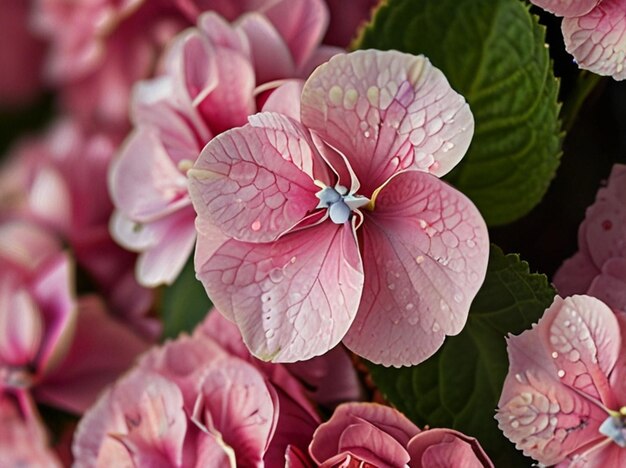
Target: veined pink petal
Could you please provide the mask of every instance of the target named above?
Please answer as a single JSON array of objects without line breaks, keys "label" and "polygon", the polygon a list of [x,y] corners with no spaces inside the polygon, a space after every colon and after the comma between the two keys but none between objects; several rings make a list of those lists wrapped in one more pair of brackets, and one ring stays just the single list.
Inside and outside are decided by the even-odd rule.
[{"label": "veined pink petal", "polygon": [[510,366],[499,404],[497,419],[505,435],[515,443],[517,448],[544,464],[551,465],[559,462],[579,448],[606,439],[597,429],[609,414],[603,405],[610,409],[615,407],[616,401],[609,387],[608,376],[613,368],[621,348],[620,332],[616,318],[610,309],[596,299],[588,296],[576,296],[562,300],[557,296],[536,327],[516,337],[510,337],[508,347]]},{"label": "veined pink petal", "polygon": [[553,13],[558,16],[571,17],[577,17],[590,12],[596,5],[603,0],[531,0],[532,3],[544,9]]},{"label": "veined pink petal", "polygon": [[[394,466],[402,466],[408,463],[409,459],[408,454],[404,449],[412,437],[419,432],[418,428],[396,409],[372,403],[345,403],[337,407],[330,420],[319,426],[314,435],[308,451],[317,463],[322,463],[345,451],[354,452],[354,448],[359,448],[364,452],[368,451],[375,455],[381,456],[388,455],[388,459],[382,458],[382,461]],[[352,431],[353,425],[362,425],[361,431],[343,436],[346,430]],[[372,439],[374,432],[379,432],[378,438]],[[386,447],[380,444],[381,441],[386,441]],[[392,463],[399,460],[404,460],[397,464]]]},{"label": "veined pink petal", "polygon": [[360,238],[364,261],[365,283],[362,300],[357,316],[344,341],[348,348],[374,362],[393,366],[414,365],[425,360],[441,346],[446,335],[457,335],[465,324],[470,305],[485,277],[489,245],[486,226],[476,207],[462,194],[432,175],[417,171],[409,171],[396,175],[376,196],[373,212],[366,211]]},{"label": "veined pink petal", "polygon": [[278,405],[276,405],[276,396],[258,371],[247,363],[237,358],[226,357],[216,363],[206,372],[199,396],[194,409],[193,418],[197,425],[209,433],[220,434],[226,444],[234,450],[238,466],[261,466],[262,459],[273,435],[278,416]]},{"label": "veined pink petal", "polygon": [[410,440],[407,448],[411,457],[410,468],[418,468],[438,467],[443,468],[493,468],[493,465],[476,439],[451,429],[429,429],[419,433]]},{"label": "veined pink petal", "polygon": [[[259,358],[279,362],[288,362],[307,359],[325,352],[337,345],[350,327],[360,300],[363,283],[362,265],[352,225],[339,225],[327,221],[319,225],[286,235],[269,244],[253,244],[230,240],[226,242],[203,263],[196,254],[196,272],[216,306],[236,322],[249,349]],[[198,251],[203,249],[200,236]]]},{"label": "veined pink petal", "polygon": [[569,296],[575,294],[583,294],[587,292],[593,280],[600,272],[588,255],[583,251],[579,251],[572,257],[564,262],[563,264],[555,274],[553,280],[559,294],[563,297]]},{"label": "veined pink petal", "polygon": [[[563,19],[562,30],[567,51],[573,55],[580,67],[601,75],[611,76],[617,80],[626,80],[626,0],[602,0],[590,11],[581,16],[568,16]],[[598,3],[593,1],[577,2],[580,3]]]},{"label": "veined pink petal", "polygon": [[98,466],[97,461],[103,459],[103,451],[111,449],[119,451],[119,444],[105,444],[106,439],[111,437],[128,445],[133,444],[138,456],[144,453],[162,457],[163,461],[175,466],[181,466],[183,442],[187,428],[187,419],[183,409],[182,395],[176,385],[155,373],[140,369],[135,369],[103,394],[93,407],[87,412],[79,424],[74,439],[72,450],[77,468]]},{"label": "veined pink petal", "polygon": [[223,233],[236,239],[255,242],[266,242],[274,239],[298,223],[307,213],[315,208],[319,201],[314,194],[320,190],[304,170],[312,168],[315,151],[309,144],[306,131],[296,121],[271,113],[272,125],[265,119],[253,119],[253,124],[225,132],[212,140],[204,149],[194,167],[188,172],[190,194],[197,214],[220,228]]},{"label": "veined pink petal", "polygon": [[381,51],[370,50],[332,57],[329,62],[319,67],[306,81],[302,96],[302,123],[315,131],[328,143],[347,157],[362,186],[362,194],[368,197],[394,174],[403,169],[414,168],[440,176],[446,173],[460,161],[469,146],[474,128],[473,117],[465,100],[451,88],[442,72],[431,65],[427,58],[394,51]]},{"label": "veined pink petal", "polygon": [[329,18],[328,10],[323,0],[278,0],[262,11],[275,27],[289,48],[295,64],[298,68],[306,62],[321,41],[328,26]]},{"label": "veined pink petal", "polygon": [[294,120],[299,121],[300,117],[300,99],[304,82],[301,80],[288,80],[283,84],[273,90],[263,105],[262,112],[272,112],[284,115]]},{"label": "veined pink petal", "polygon": [[148,343],[136,335],[126,326],[111,317],[101,299],[95,296],[86,296],[79,299],[76,329],[73,339],[66,356],[58,367],[35,390],[38,400],[43,401],[79,414],[87,410],[104,388],[130,367],[136,357],[148,348]]},{"label": "veined pink petal", "polygon": [[251,56],[257,83],[265,83],[274,80],[287,77],[295,77],[296,71],[296,65],[289,49],[284,39],[269,20],[263,15],[257,12],[251,12],[242,16],[237,23],[237,27],[244,32],[250,45]]},{"label": "veined pink petal", "polygon": [[136,221],[147,222],[177,210],[190,203],[187,194],[187,181],[184,175],[176,166],[165,150],[157,134],[154,130],[146,128],[138,128],[125,142],[116,160],[111,164],[109,174],[109,186],[111,195],[116,207],[122,211],[126,216]]},{"label": "veined pink petal", "polygon": [[[626,353],[621,352],[614,367],[609,379],[611,388],[616,397],[618,403],[618,407],[626,406]],[[622,342],[626,336],[626,314],[620,313],[616,313],[616,316],[619,326],[621,332]]]},{"label": "veined pink petal", "polygon": [[247,57],[250,57],[250,45],[243,31],[239,28],[233,27],[224,17],[212,10],[208,10],[200,15],[197,21],[197,25],[208,38],[213,45],[233,50],[238,52]]}]

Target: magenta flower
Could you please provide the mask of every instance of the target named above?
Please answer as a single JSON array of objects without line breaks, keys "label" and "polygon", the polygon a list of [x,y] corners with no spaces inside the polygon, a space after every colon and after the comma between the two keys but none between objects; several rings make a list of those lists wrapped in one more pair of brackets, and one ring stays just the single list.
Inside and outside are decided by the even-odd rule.
[{"label": "magenta flower", "polygon": [[626,241],[626,170],[626,166],[617,164],[613,168],[606,187],[599,190],[594,204],[587,209],[586,216],[580,226],[578,235],[579,251],[570,259],[565,261],[554,277],[554,282],[562,296],[577,294],[588,294],[600,299],[615,310],[626,311]]},{"label": "magenta flower", "polygon": [[601,75],[610,76],[617,80],[622,80],[626,78],[626,42],[625,38],[626,30],[626,0],[531,0],[531,2],[559,16],[563,16],[562,30],[567,51],[571,53],[580,67]]},{"label": "magenta flower", "polygon": [[575,467],[588,466],[624,466],[626,462],[626,405],[626,355],[623,342],[626,330],[626,321],[623,314],[615,314],[604,304],[595,298],[587,296],[574,296],[563,300],[558,295],[535,327],[509,339],[508,346],[510,365],[498,407],[497,420],[502,431],[521,450],[544,465],[554,465]]},{"label": "magenta flower", "polygon": [[335,466],[358,467],[396,467],[407,466],[411,468],[433,467],[450,468],[459,467],[462,459],[466,468],[494,467],[476,439],[450,429],[433,429],[422,431],[397,410],[389,407],[373,403],[348,403],[339,406],[329,420],[318,427],[309,448],[310,455],[318,466],[327,467]]},{"label": "magenta flower", "polygon": [[214,13],[201,14],[197,27],[184,32],[175,39],[165,57],[165,73],[157,78],[138,84],[133,95],[132,114],[135,127],[110,170],[110,191],[117,210],[112,221],[111,231],[120,244],[141,254],[137,264],[137,277],[142,284],[150,286],[173,282],[192,253],[196,236],[193,220],[195,216],[187,191],[186,172],[194,163],[205,144],[222,131],[245,124],[248,115],[263,107],[278,110],[288,109],[291,102],[299,96],[298,84],[292,83],[284,86],[279,98],[268,96],[268,92],[279,85],[275,80],[305,76],[317,65],[339,49],[318,47],[327,24],[327,12],[321,0],[281,0],[265,11],[244,14],[233,26]]},{"label": "magenta flower", "polygon": [[465,324],[470,304],[485,276],[488,253],[488,237],[484,221],[469,199],[437,178],[450,170],[463,157],[472,137],[473,118],[463,98],[452,90],[442,73],[426,59],[392,51],[362,51],[336,56],[316,70],[306,82],[302,94],[302,124],[284,115],[265,113],[250,116],[248,125],[222,134],[207,145],[189,175],[191,196],[198,215],[197,228],[196,273],[219,310],[238,326],[249,349],[260,359],[287,362],[302,360],[327,352],[342,340],[348,348],[374,362],[398,366],[420,363],[440,348],[445,336],[458,333]]},{"label": "magenta flower", "polygon": [[285,452],[292,446],[299,450],[305,450],[319,421],[299,384],[285,372],[267,375],[245,360],[231,354],[203,332],[197,332],[192,337],[184,336],[150,351],[141,358],[137,366],[106,391],[79,424],[73,446],[77,467],[108,466],[198,466],[284,466]]}]

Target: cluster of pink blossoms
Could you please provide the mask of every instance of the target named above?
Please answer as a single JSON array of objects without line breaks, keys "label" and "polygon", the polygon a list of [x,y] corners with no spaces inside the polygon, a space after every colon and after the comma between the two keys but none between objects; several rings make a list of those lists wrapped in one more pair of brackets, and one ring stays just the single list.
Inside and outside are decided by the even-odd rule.
[{"label": "cluster of pink blossoms", "polygon": [[[32,0],[0,6],[20,18],[27,16],[40,39],[16,42],[20,54],[47,54],[40,77],[41,61],[28,61],[32,82],[6,75],[0,105],[25,99],[43,83],[57,92],[62,115],[41,135],[22,140],[11,150],[0,174],[0,420],[0,466],[119,466],[446,466],[493,467],[477,440],[451,429],[420,429],[392,407],[358,402],[364,394],[348,350],[377,363],[397,367],[422,363],[465,326],[469,308],[485,277],[489,250],[487,228],[477,208],[463,194],[439,179],[459,164],[471,142],[475,123],[468,105],[427,58],[393,51],[362,51],[346,54],[344,49],[377,1],[299,0]],[[155,346],[162,327],[154,315],[160,295],[151,288],[174,283],[195,249],[195,271],[217,309],[192,334]],[[38,403],[81,417],[70,448],[52,449]],[[2,40],[0,59],[13,56]],[[323,424],[318,409],[335,412]],[[22,34],[25,20],[10,22]]]}]

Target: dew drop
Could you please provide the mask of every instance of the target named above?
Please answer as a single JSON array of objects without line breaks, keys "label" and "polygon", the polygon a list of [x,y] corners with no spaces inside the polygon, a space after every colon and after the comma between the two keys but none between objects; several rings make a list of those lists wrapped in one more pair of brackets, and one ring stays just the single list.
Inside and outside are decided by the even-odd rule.
[{"label": "dew drop", "polygon": [[259,231],[261,227],[261,222],[258,220],[257,220],[252,223],[251,228],[254,231]]},{"label": "dew drop", "polygon": [[572,362],[577,362],[580,358],[580,354],[577,350],[573,349],[568,355],[568,359]]},{"label": "dew drop", "polygon": [[561,370],[558,370],[557,375],[559,378],[563,378],[565,375],[565,371],[563,369],[559,369]]},{"label": "dew drop", "polygon": [[296,261],[296,256],[292,256],[294,257],[291,257],[290,262],[292,264],[294,264]]},{"label": "dew drop", "polygon": [[274,338],[273,337],[275,333],[273,329],[269,329],[265,331],[265,337],[268,339]]},{"label": "dew drop", "polygon": [[369,130],[365,130],[363,134],[365,138],[369,138],[371,135],[370,131]]},{"label": "dew drop", "polygon": [[515,429],[519,427],[520,424],[518,420],[513,420],[511,423],[511,427]]},{"label": "dew drop", "polygon": [[[405,307],[406,310],[409,311],[413,310],[414,308],[414,304],[410,303],[408,303]],[[409,320],[410,322],[410,319]]]},{"label": "dew drop", "polygon": [[432,327],[432,331],[436,333],[437,332],[440,330],[440,325],[436,322],[435,322]]},{"label": "dew drop", "polygon": [[388,289],[393,290],[395,289],[395,285],[394,283],[390,283],[386,286],[388,286]]},{"label": "dew drop", "polygon": [[469,238],[466,242],[466,245],[471,248],[475,247],[475,245],[476,245],[474,240],[470,239]]},{"label": "dew drop", "polygon": [[416,259],[415,258],[417,264],[422,264],[424,261],[424,257],[420,255],[421,256],[417,256]]},{"label": "dew drop", "polygon": [[457,303],[461,303],[463,299],[463,295],[459,292],[458,292],[454,294],[453,298]]},{"label": "dew drop", "polygon": [[450,310],[449,306],[442,298],[440,301],[440,307],[442,311],[447,312]]},{"label": "dew drop", "polygon": [[515,373],[515,379],[520,383],[524,383],[524,378],[521,374],[517,373],[516,375]]},{"label": "dew drop", "polygon": [[442,152],[447,152],[454,148],[454,144],[451,142],[446,142],[442,147]]},{"label": "dew drop", "polygon": [[276,269],[271,270],[269,274],[270,280],[275,283],[278,283],[284,278],[282,269],[278,268],[274,268]]},{"label": "dew drop", "polygon": [[551,355],[554,359],[558,358],[558,352],[554,351],[554,353],[553,351]]}]

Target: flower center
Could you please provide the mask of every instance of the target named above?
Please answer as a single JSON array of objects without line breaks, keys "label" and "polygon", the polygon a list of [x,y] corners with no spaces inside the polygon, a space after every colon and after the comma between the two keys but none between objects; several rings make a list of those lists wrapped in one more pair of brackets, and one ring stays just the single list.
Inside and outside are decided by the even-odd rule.
[{"label": "flower center", "polygon": [[606,420],[602,424],[599,429],[599,432],[611,439],[618,445],[621,447],[626,447],[626,407],[622,407],[618,412],[612,412]]},{"label": "flower center", "polygon": [[343,224],[351,219],[352,212],[357,209],[368,204],[371,201],[367,198],[362,196],[349,193],[347,188],[341,185],[337,185],[334,187],[325,186],[321,183],[316,183],[323,189],[316,193],[316,196],[320,201],[316,208],[327,208],[331,221],[337,224]]}]

